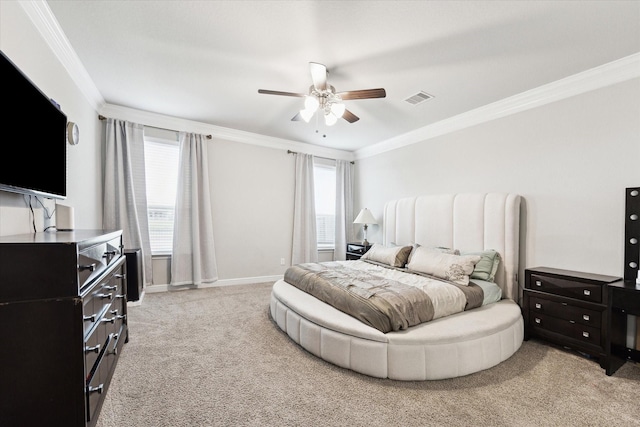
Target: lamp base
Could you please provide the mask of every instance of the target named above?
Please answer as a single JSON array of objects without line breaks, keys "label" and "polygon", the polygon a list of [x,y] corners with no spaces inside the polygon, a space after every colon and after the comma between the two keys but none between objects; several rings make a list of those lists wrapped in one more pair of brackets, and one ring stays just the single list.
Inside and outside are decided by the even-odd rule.
[{"label": "lamp base", "polygon": [[365,237],[365,241],[364,239],[362,243],[364,246],[369,246],[370,244],[366,239]]}]

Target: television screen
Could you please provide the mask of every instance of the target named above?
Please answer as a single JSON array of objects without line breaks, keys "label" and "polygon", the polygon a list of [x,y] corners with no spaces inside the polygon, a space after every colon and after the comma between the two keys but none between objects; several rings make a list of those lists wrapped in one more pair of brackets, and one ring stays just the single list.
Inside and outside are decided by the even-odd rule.
[{"label": "television screen", "polygon": [[67,195],[67,153],[66,132],[67,118],[57,105],[40,90],[4,53],[0,50],[0,72],[3,96],[3,112],[0,116],[0,121],[2,132],[2,155],[0,155],[0,190],[43,196],[49,198],[64,199]]}]

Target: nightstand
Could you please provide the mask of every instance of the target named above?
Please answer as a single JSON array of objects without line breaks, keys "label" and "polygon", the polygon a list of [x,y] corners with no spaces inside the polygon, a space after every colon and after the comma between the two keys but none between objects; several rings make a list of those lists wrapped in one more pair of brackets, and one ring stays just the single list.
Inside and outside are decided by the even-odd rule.
[{"label": "nightstand", "polygon": [[356,260],[360,259],[362,255],[363,255],[370,249],[372,245],[370,244],[365,245],[365,244],[358,242],[348,243],[346,250],[346,260]]},{"label": "nightstand", "polygon": [[525,340],[535,336],[569,349],[575,350],[598,359],[601,367],[605,370],[607,375],[611,375],[625,362],[611,354],[612,346],[624,340],[625,329],[624,316],[612,312],[612,295],[608,285],[622,281],[617,277],[543,267],[525,269],[525,283],[523,309],[525,324]]}]

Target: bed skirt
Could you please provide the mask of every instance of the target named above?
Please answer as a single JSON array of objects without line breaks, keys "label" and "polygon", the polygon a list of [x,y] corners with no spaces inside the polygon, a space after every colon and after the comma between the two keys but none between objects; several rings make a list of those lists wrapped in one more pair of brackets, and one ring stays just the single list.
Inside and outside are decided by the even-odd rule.
[{"label": "bed skirt", "polygon": [[275,323],[295,342],[314,355],[335,365],[374,377],[408,381],[419,380],[433,380],[459,377],[493,367],[512,356],[522,345],[524,334],[524,323],[520,308],[514,301],[507,299],[482,307],[438,319],[400,331],[383,333],[338,310],[280,279],[273,285],[269,310]]}]

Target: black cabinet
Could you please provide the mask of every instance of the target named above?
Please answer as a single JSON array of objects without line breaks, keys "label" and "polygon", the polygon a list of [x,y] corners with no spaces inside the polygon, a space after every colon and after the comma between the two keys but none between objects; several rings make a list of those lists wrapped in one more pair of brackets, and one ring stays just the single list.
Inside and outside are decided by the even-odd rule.
[{"label": "black cabinet", "polygon": [[121,231],[78,230],[69,232],[39,233],[0,237],[0,363],[0,426],[40,426],[45,425],[94,426],[122,347],[128,339],[126,294],[127,290],[125,258],[123,254]]},{"label": "black cabinet", "polygon": [[525,321],[525,339],[535,336],[599,359],[600,365],[609,376],[621,365],[621,361],[610,353],[612,346],[624,340],[624,317],[611,311],[612,296],[608,285],[619,282],[621,278],[617,277],[542,267],[525,269],[525,284],[523,304],[523,313]]},{"label": "black cabinet", "polygon": [[354,243],[348,243],[346,250],[346,260],[358,260],[363,255],[371,248],[372,244],[365,244],[356,242]]}]

